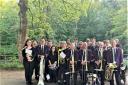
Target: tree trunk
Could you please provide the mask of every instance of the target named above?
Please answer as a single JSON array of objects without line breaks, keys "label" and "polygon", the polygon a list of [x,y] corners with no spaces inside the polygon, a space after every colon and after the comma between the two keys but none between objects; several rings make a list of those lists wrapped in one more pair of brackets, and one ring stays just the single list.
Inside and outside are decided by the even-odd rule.
[{"label": "tree trunk", "polygon": [[26,15],[27,9],[27,5],[28,1],[26,0],[19,0],[19,1],[18,5],[20,9],[19,13],[20,23],[20,28],[18,34],[18,38],[17,42],[18,46],[18,55],[21,62],[22,60],[22,49],[24,46],[25,40],[26,42],[27,34],[27,13]]}]

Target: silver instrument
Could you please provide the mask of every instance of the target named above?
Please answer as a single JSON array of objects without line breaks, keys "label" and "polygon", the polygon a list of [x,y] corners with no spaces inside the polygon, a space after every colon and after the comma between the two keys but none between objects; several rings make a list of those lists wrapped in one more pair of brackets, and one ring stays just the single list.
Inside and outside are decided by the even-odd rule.
[{"label": "silver instrument", "polygon": [[40,73],[39,80],[37,85],[44,85],[44,76],[45,64],[44,56],[41,56],[40,67]]}]

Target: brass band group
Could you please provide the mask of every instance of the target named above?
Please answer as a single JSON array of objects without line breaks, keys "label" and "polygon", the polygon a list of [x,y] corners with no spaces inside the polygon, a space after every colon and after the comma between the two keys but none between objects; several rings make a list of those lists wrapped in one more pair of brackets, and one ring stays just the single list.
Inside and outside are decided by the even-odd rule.
[{"label": "brass band group", "polygon": [[110,82],[110,85],[122,85],[121,80],[121,66],[123,62],[123,50],[120,43],[118,39],[117,39],[98,41],[97,42],[95,38],[88,39],[84,41],[79,41],[76,37],[72,43],[69,38],[65,41],[61,41],[56,45],[55,46],[51,40],[47,40],[47,41],[43,38],[41,38],[38,43],[36,40],[34,40],[28,39],[25,43],[25,45],[22,51],[23,60],[23,64],[25,69],[25,74],[26,84],[28,85],[32,85],[32,76],[35,72],[35,78],[38,82],[38,85],[44,85],[44,82],[49,82],[49,83],[53,82],[57,84],[58,85],[105,85],[105,81]]}]

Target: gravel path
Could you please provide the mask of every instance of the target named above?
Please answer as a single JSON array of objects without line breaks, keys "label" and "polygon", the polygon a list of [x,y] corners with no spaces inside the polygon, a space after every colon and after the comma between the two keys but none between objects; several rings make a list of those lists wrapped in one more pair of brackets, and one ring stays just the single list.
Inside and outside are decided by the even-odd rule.
[{"label": "gravel path", "polygon": [[[8,70],[10,71],[6,70],[0,70],[0,85],[27,85],[25,84],[24,71],[12,71]],[[127,83],[126,85],[128,85],[128,71],[126,75]],[[33,79],[34,84],[32,85],[37,85],[37,81]],[[45,85],[57,85],[53,83],[52,83],[48,83]],[[105,85],[109,85],[107,81],[105,84]]]}]

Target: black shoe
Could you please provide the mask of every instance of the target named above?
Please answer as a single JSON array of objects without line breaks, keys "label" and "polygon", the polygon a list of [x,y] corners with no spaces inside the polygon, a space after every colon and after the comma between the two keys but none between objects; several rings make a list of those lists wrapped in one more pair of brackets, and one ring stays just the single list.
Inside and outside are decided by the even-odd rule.
[{"label": "black shoe", "polygon": [[28,85],[32,85],[34,83],[32,82],[28,82]]}]

